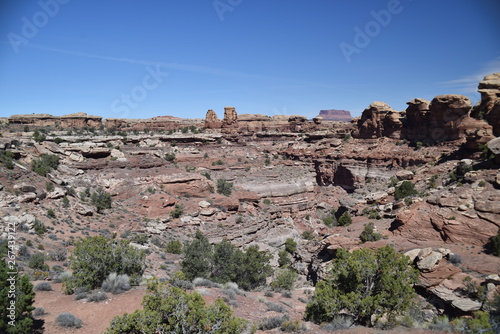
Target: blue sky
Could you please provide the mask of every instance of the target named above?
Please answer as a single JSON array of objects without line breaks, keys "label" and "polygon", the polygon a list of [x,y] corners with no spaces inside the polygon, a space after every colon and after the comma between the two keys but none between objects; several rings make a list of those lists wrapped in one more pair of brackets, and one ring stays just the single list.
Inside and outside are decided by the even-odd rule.
[{"label": "blue sky", "polygon": [[0,0],[0,116],[27,113],[47,113],[58,115],[80,112],[107,117],[147,118],[162,115],[202,119],[208,109],[214,109],[222,118],[224,106],[235,106],[238,113],[250,113],[316,116],[320,109],[347,109],[357,116],[373,101],[384,101],[397,110],[404,110],[407,102],[416,97],[430,99],[439,94],[464,94],[476,102],[480,97],[476,91],[478,83],[484,75],[500,71],[500,4],[497,0],[441,1],[419,0],[314,0],[105,0],[42,0],[38,1]]}]

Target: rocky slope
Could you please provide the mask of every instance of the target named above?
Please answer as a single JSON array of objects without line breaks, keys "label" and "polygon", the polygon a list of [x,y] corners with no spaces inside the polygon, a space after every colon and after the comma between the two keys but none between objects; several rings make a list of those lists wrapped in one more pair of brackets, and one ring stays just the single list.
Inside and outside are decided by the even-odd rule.
[{"label": "rocky slope", "polygon": [[[82,114],[54,117],[49,115],[11,116],[1,128],[0,205],[3,214],[0,232],[5,239],[9,222],[17,226],[19,258],[25,272],[37,280],[51,280],[56,272],[41,273],[26,266],[28,254],[42,253],[51,259],[50,266],[68,266],[67,260],[51,256],[61,249],[71,250],[75,238],[96,235],[130,239],[137,246],[148,250],[147,276],[155,275],[167,279],[178,269],[180,258],[165,254],[164,247],[171,240],[188,241],[199,228],[214,242],[226,239],[243,248],[254,244],[273,254],[272,265],[277,266],[279,253],[288,238],[298,243],[291,265],[300,275],[296,289],[312,288],[314,283],[323,278],[338,249],[374,248],[389,244],[411,257],[421,274],[417,291],[427,299],[427,325],[439,314],[465,315],[483,306],[465,293],[464,278],[468,276],[485,287],[490,298],[499,290],[500,259],[484,252],[483,248],[498,231],[500,224],[500,148],[496,121],[499,86],[496,73],[479,84],[483,99],[475,108],[463,95],[439,95],[431,101],[413,99],[405,112],[399,112],[382,102],[373,102],[356,123],[328,122],[318,118],[311,121],[301,116],[238,115],[235,108],[227,106],[222,120],[210,109],[205,120],[184,120],[162,117],[149,120],[108,120]],[[31,170],[32,163],[45,153],[59,157],[59,166],[42,177]],[[89,199],[89,194],[100,188],[112,195],[112,207],[100,213]],[[256,305],[241,298],[237,313],[255,320],[269,316],[268,310],[249,315]],[[384,239],[360,244],[360,235],[367,223],[372,223]],[[327,218],[337,219],[348,211],[353,223],[345,227],[325,225]],[[411,183],[415,192],[401,198],[397,192],[405,181]],[[289,313],[294,319],[301,319],[305,303],[298,302]],[[217,192],[219,180],[232,184],[231,194]],[[47,308],[55,306],[48,292],[36,304]],[[49,230],[42,236],[35,233],[41,222]],[[47,328],[56,332],[51,314],[47,319]],[[318,327],[308,323],[311,332],[318,332]],[[42,139],[34,133],[35,128],[46,136]],[[65,301],[76,308],[82,305]],[[115,313],[108,311],[110,320]]]}]

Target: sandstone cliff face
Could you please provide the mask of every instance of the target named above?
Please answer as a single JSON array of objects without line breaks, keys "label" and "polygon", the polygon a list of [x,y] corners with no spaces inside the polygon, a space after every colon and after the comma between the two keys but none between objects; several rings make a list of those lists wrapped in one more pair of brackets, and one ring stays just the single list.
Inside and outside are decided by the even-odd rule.
[{"label": "sandstone cliff face", "polygon": [[368,139],[384,137],[399,139],[401,135],[402,124],[399,112],[393,109],[387,104],[383,102],[375,101],[368,108],[364,110],[361,117],[358,122],[359,134],[359,138]]}]

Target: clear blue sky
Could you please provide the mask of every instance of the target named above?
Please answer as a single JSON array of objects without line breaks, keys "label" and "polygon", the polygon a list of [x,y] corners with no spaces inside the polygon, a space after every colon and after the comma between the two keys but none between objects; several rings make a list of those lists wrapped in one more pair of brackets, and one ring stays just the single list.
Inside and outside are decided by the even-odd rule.
[{"label": "clear blue sky", "polygon": [[316,116],[320,109],[347,109],[357,116],[373,101],[385,101],[396,110],[405,110],[407,101],[417,97],[431,99],[436,95],[452,93],[468,95],[475,103],[479,98],[477,83],[484,75],[500,71],[500,4],[498,0],[400,0],[315,0],[99,0],[0,0],[0,116],[25,113],[47,113],[58,115],[80,112],[107,117],[145,118],[164,115],[192,118],[203,118],[208,109],[214,109],[222,118],[224,106],[235,106],[238,113],[278,114]]}]

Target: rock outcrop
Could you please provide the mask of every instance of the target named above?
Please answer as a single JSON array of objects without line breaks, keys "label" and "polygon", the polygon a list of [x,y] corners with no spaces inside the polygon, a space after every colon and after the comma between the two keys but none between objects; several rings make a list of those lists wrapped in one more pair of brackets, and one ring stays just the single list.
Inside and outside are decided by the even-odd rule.
[{"label": "rock outcrop", "polygon": [[390,107],[387,103],[383,102],[375,101],[367,108],[363,112],[361,117],[358,122],[359,136],[361,138],[368,139],[384,137],[399,139],[401,136],[402,123],[400,119],[400,113]]},{"label": "rock outcrop", "polygon": [[473,116],[477,118],[484,118],[489,124],[493,126],[493,131],[495,136],[500,136],[500,71],[486,76],[484,78],[479,84],[478,90],[481,94],[481,100],[479,105],[474,109]]},{"label": "rock outcrop", "polygon": [[217,115],[212,109],[209,109],[206,114],[205,121],[205,128],[210,129],[216,129],[221,128],[222,124]]},{"label": "rock outcrop", "polygon": [[353,118],[350,112],[345,110],[338,110],[332,109],[328,110],[320,110],[320,114],[316,117],[321,117],[324,121],[330,121],[351,122],[352,118]]},{"label": "rock outcrop", "polygon": [[238,123],[237,121],[238,117],[236,112],[235,107],[225,107],[224,110],[224,117],[222,127],[225,128],[236,128],[238,127]]}]

